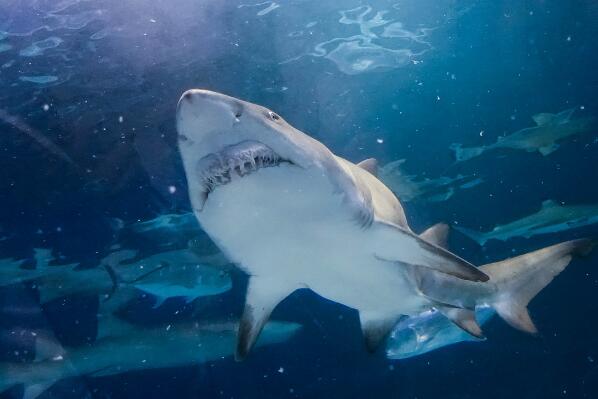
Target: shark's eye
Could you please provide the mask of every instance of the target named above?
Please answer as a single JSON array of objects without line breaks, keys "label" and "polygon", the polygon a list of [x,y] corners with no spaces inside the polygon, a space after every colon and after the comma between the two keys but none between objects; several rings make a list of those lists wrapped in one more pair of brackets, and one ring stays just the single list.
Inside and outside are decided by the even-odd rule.
[{"label": "shark's eye", "polygon": [[280,119],[280,117],[275,113],[271,111],[269,111],[269,115],[272,120],[276,120],[275,121]]}]

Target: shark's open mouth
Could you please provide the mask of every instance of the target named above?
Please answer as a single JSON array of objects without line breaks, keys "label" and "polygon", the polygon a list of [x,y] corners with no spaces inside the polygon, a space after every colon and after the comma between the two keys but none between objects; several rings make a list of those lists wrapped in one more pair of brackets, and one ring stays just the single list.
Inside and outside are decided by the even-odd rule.
[{"label": "shark's open mouth", "polygon": [[277,154],[269,147],[259,142],[249,140],[225,147],[221,152],[210,154],[200,159],[197,165],[197,170],[205,196],[204,201],[211,192],[217,187],[230,183],[235,175],[241,177],[254,173],[260,169],[265,168],[278,166],[282,163],[293,164],[291,161],[284,159]]}]

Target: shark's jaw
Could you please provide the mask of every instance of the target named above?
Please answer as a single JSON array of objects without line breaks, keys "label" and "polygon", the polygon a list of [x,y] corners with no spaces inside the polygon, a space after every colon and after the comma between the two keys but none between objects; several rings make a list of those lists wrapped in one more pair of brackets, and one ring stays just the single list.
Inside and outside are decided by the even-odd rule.
[{"label": "shark's jaw", "polygon": [[266,145],[254,140],[246,140],[235,144],[226,146],[219,152],[206,155],[198,161],[196,168],[197,175],[199,179],[200,192],[202,193],[199,210],[203,209],[203,206],[207,200],[210,193],[222,186],[232,183],[235,179],[244,177],[257,172],[261,169],[267,168],[276,167],[284,163],[290,165],[294,165],[292,161],[283,158]]}]

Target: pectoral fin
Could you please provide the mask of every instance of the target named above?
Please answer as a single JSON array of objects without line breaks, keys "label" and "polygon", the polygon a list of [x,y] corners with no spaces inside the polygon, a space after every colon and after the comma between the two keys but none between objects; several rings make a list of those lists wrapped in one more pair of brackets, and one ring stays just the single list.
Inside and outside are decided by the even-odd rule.
[{"label": "pectoral fin", "polygon": [[420,234],[419,236],[424,240],[434,244],[442,248],[447,249],[449,226],[444,223],[439,223],[430,227]]},{"label": "pectoral fin", "polygon": [[252,276],[249,280],[244,311],[239,325],[237,346],[235,356],[236,361],[243,360],[247,355],[256,341],[274,308],[285,298],[297,288],[273,278]]},{"label": "pectoral fin", "polygon": [[372,353],[375,351],[388,335],[397,322],[400,316],[398,315],[386,315],[375,312],[367,311],[360,311],[359,313],[362,331],[364,336],[367,350]]},{"label": "pectoral fin", "polygon": [[541,147],[537,150],[544,156],[546,156],[557,150],[559,147],[559,145],[554,143],[552,144],[547,146]]},{"label": "pectoral fin", "polygon": [[157,309],[157,308],[161,307],[168,298],[166,297],[159,296],[155,296],[155,301],[153,305],[152,306],[153,309]]},{"label": "pectoral fin", "polygon": [[470,263],[446,250],[419,237],[412,232],[391,223],[378,221],[372,225],[373,250],[376,257],[382,260],[425,267],[466,280],[486,282],[489,277]]},{"label": "pectoral fin", "polygon": [[23,399],[35,399],[54,384],[58,381],[54,379],[48,379],[50,380],[32,384],[25,384],[23,392]]}]

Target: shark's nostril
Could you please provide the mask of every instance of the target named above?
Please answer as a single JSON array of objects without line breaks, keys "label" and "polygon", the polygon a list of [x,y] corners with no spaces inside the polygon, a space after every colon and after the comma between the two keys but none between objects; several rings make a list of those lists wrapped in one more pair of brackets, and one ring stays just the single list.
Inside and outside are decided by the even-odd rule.
[{"label": "shark's nostril", "polygon": [[183,94],[182,99],[189,102],[193,102],[192,101],[194,94],[190,89]]},{"label": "shark's nostril", "polygon": [[233,105],[234,115],[236,119],[240,118],[242,116],[243,112],[243,106],[241,103],[235,102]]}]

